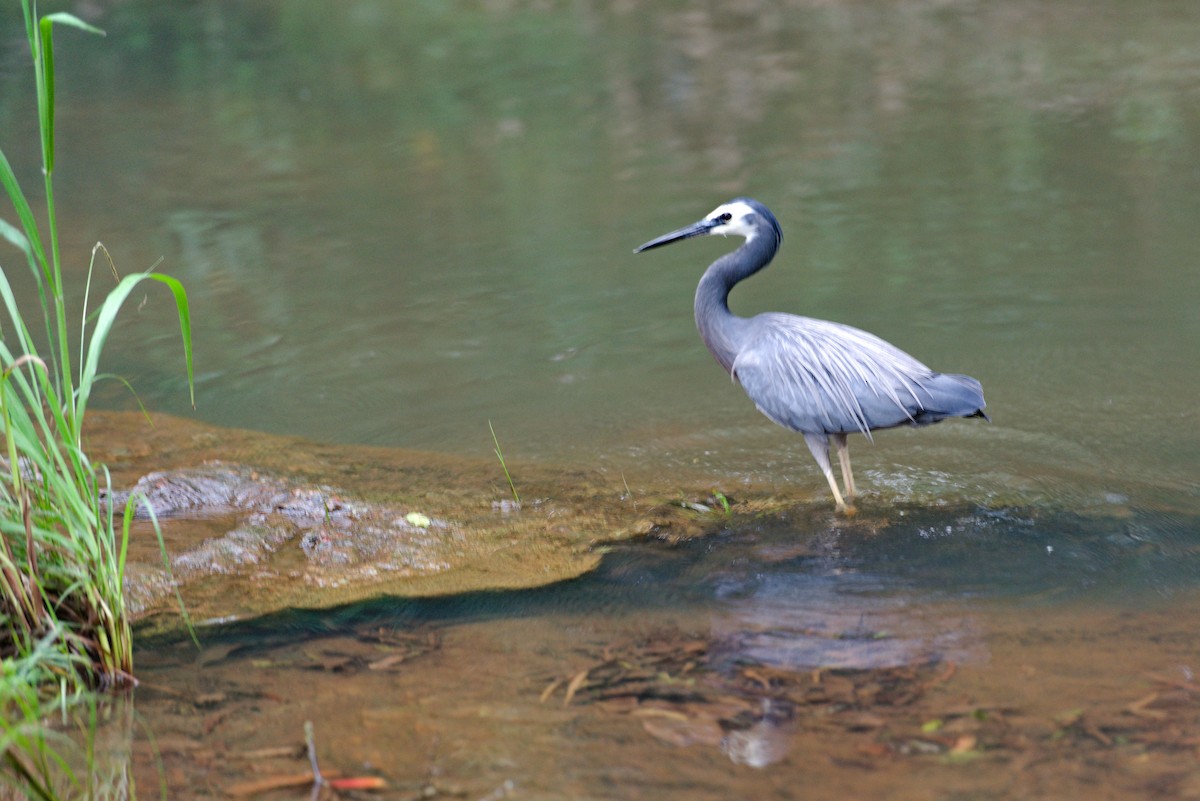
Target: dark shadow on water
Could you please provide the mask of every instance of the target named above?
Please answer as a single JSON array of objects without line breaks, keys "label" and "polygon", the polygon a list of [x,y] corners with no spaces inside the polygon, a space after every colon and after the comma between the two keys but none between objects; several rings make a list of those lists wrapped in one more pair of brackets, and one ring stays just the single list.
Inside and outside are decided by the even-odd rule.
[{"label": "dark shadow on water", "polygon": [[752,519],[732,517],[713,535],[674,544],[652,539],[613,545],[595,571],[578,579],[534,590],[484,592],[425,599],[385,598],[325,611],[294,610],[200,632],[204,644],[235,645],[238,657],[303,639],[355,632],[372,627],[450,626],[487,620],[535,618],[628,620],[677,614],[680,621],[700,621],[712,635],[737,643],[733,651],[765,662],[804,665],[879,666],[970,655],[970,621],[945,611],[968,601],[994,601],[1028,608],[1083,599],[1125,606],[1157,600],[1200,579],[1200,521],[1164,513],[1131,511],[1120,516],[1095,517],[1021,509],[897,509],[882,518],[860,517],[845,522],[808,509]]}]

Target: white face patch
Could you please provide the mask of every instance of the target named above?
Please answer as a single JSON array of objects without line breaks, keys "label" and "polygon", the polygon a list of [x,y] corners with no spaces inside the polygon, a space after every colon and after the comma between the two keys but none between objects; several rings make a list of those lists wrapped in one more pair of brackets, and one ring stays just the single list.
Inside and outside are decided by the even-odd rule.
[{"label": "white face patch", "polygon": [[742,201],[734,201],[717,207],[705,219],[714,220],[725,214],[731,215],[729,221],[712,228],[709,233],[713,235],[730,236],[728,235],[742,236],[749,242],[756,234],[754,227],[749,224],[749,218],[756,213],[752,207]]}]

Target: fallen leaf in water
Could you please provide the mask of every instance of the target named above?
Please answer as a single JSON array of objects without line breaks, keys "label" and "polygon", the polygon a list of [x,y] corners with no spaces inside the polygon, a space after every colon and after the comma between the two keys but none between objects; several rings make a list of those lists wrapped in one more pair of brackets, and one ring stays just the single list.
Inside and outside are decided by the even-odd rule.
[{"label": "fallen leaf in water", "polygon": [[1156,720],[1162,720],[1168,718],[1166,711],[1151,709],[1147,708],[1159,699],[1160,695],[1158,692],[1154,692],[1128,705],[1126,708],[1129,712],[1135,715]]},{"label": "fallen leaf in water", "polygon": [[891,755],[891,750],[887,744],[879,742],[870,742],[858,746],[858,751],[864,755],[876,758],[883,758]]},{"label": "fallen leaf in water", "polygon": [[957,663],[953,662],[948,662],[944,670],[939,674],[930,682],[930,686],[948,681],[955,676],[957,669]]},{"label": "fallen leaf in water", "polygon": [[770,691],[770,680],[761,673],[750,667],[744,667],[741,672],[746,678],[756,682],[765,690]]},{"label": "fallen leaf in water", "polygon": [[970,762],[981,756],[982,752],[978,748],[978,740],[976,736],[971,734],[965,734],[957,738],[954,743],[946,752],[943,757],[943,761],[952,764],[962,764]]},{"label": "fallen leaf in water", "polygon": [[1194,693],[1200,693],[1200,685],[1190,681],[1178,679],[1163,675],[1151,673],[1147,676],[1155,681]]},{"label": "fallen leaf in water", "polygon": [[333,779],[326,781],[329,786],[337,790],[363,790],[384,789],[388,786],[386,782],[382,777],[370,776],[363,777],[350,777],[337,779]]},{"label": "fallen leaf in water", "polygon": [[162,753],[185,754],[203,749],[204,745],[201,741],[179,734],[166,734],[155,738],[154,747]]},{"label": "fallen leaf in water", "polygon": [[1113,746],[1113,740],[1096,725],[1085,720],[1081,724],[1081,728],[1085,733],[1105,746]]},{"label": "fallen leaf in water", "polygon": [[229,753],[227,759],[238,760],[253,760],[277,758],[295,758],[303,755],[303,748],[296,746],[279,746],[254,749],[247,751],[237,751]]},{"label": "fallen leaf in water", "polygon": [[585,669],[576,674],[571,680],[567,687],[565,696],[563,706],[568,706],[578,691],[585,683],[589,674],[589,670]]},{"label": "fallen leaf in water", "polygon": [[[226,788],[227,793],[235,797],[247,797],[289,787],[300,787],[311,786],[314,782],[314,775],[310,772],[272,776],[235,784]],[[337,777],[341,774],[323,771],[325,779]]]},{"label": "fallen leaf in water", "polygon": [[977,738],[973,735],[963,735],[956,740],[954,744],[950,749],[950,754],[962,754],[974,750],[977,745]]},{"label": "fallen leaf in water", "polygon": [[686,722],[689,718],[686,714],[672,710],[655,707],[643,707],[632,710],[631,714],[638,717],[658,717],[665,718],[682,722]]},{"label": "fallen leaf in water", "polygon": [[324,654],[313,658],[312,668],[329,672],[337,672],[345,670],[352,665],[353,657],[339,654]]},{"label": "fallen leaf in water", "polygon": [[544,703],[562,683],[563,679],[559,677],[553,680],[545,687],[540,695],[539,700],[540,703]]},{"label": "fallen leaf in water", "polygon": [[397,653],[382,658],[373,662],[368,663],[367,668],[370,670],[381,670],[389,668],[401,663],[407,659],[407,654]]},{"label": "fallen leaf in water", "polygon": [[211,734],[215,728],[221,724],[230,713],[230,709],[223,709],[206,716],[202,723],[202,731],[206,736]]},{"label": "fallen leaf in water", "polygon": [[882,716],[868,712],[861,712],[846,719],[844,722],[847,728],[851,730],[867,730],[881,728],[887,725],[887,721]]}]

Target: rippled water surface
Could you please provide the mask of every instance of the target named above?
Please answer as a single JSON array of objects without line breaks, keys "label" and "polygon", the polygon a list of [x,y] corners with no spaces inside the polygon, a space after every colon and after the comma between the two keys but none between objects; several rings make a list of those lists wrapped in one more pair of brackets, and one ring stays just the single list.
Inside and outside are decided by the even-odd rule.
[{"label": "rippled water surface", "polygon": [[[1200,455],[1197,420],[1200,277],[1194,221],[1200,214],[1200,131],[1195,43],[1200,17],[1191,3],[1156,3],[1149,12],[1121,3],[793,3],[698,9],[682,3],[349,3],[330,13],[324,3],[99,4],[82,10],[109,31],[104,39],[61,33],[58,191],[68,264],[82,275],[92,243],[103,240],[124,272],[156,265],[186,281],[193,298],[200,383],[195,414],[210,422],[327,440],[490,454],[490,419],[511,456],[623,467],[629,462],[708,465],[714,474],[821,485],[794,438],[766,423],[700,347],[690,316],[694,281],[728,241],[692,242],[634,257],[631,248],[742,193],[764,200],[782,221],[787,241],[774,266],[734,293],[734,311],[785,310],[849,322],[882,335],[941,370],[972,373],[983,381],[994,423],[881,435],[877,448],[857,447],[858,465],[904,482],[930,477],[948,493],[1029,490],[1072,500],[1107,493],[1194,502]],[[110,348],[110,368],[129,378],[149,407],[190,415],[166,299],[151,299]],[[19,26],[10,25],[0,77],[4,146],[31,189],[38,178]],[[127,393],[113,385],[106,402],[131,407]]]},{"label": "rippled water surface", "polygon": [[[146,406],[214,423],[329,441],[491,456],[490,420],[509,459],[668,477],[684,471],[736,498],[745,486],[807,501],[826,491],[800,440],[766,421],[705,353],[691,321],[694,281],[730,241],[694,241],[635,257],[631,248],[742,194],[769,204],[787,237],[775,265],[733,293],[735,312],[790,311],[852,323],[885,337],[940,370],[971,373],[984,383],[992,424],[963,420],[853,443],[864,519],[839,523],[808,511],[731,523],[706,542],[625,547],[582,583],[545,591],[343,609],[331,617],[270,619],[249,630],[207,631],[199,662],[190,645],[152,644],[137,712],[160,734],[171,797],[207,797],[246,777],[304,768],[235,764],[234,752],[296,743],[303,719],[314,718],[332,764],[399,780],[396,799],[431,791],[464,797],[817,798],[1196,797],[1194,720],[1167,750],[1102,715],[1175,721],[1193,685],[1200,500],[1200,238],[1200,8],[1189,2],[788,2],[782,3],[296,2],[93,3],[71,6],[109,35],[58,32],[58,197],[66,263],[81,285],[93,243],[102,239],[122,273],[156,265],[187,283],[196,327],[197,410],[188,408],[177,334],[166,297],[132,306],[110,343],[107,368],[129,379]],[[723,681],[747,665],[793,672],[936,666],[920,714],[1008,709],[1010,740],[961,724],[924,755],[903,751],[914,724],[864,718],[832,734],[797,711],[762,713],[773,733],[757,768],[692,728],[664,733],[662,720],[698,720],[694,707],[666,709],[653,724],[599,703],[538,702],[545,686],[594,665],[614,642],[646,642],[665,631],[703,638],[713,646],[712,675]],[[0,11],[0,143],[29,191],[37,187],[37,140],[18,14]],[[371,628],[434,633],[438,647],[368,670],[395,643],[369,639]],[[949,755],[968,735],[992,748],[966,772]],[[96,403],[135,408],[114,382]],[[136,744],[145,788],[154,760]],[[19,283],[11,251],[0,264]]]}]

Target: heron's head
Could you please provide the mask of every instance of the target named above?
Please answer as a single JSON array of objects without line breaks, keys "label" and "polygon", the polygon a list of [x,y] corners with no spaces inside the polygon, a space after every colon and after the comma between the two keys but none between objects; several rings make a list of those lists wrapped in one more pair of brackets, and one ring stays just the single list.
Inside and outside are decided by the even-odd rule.
[{"label": "heron's head", "polygon": [[751,198],[738,198],[719,206],[702,220],[656,238],[637,248],[634,252],[641,252],[684,239],[703,235],[742,236],[749,242],[760,236],[773,237],[776,245],[782,241],[782,231],[776,218],[766,206]]}]

